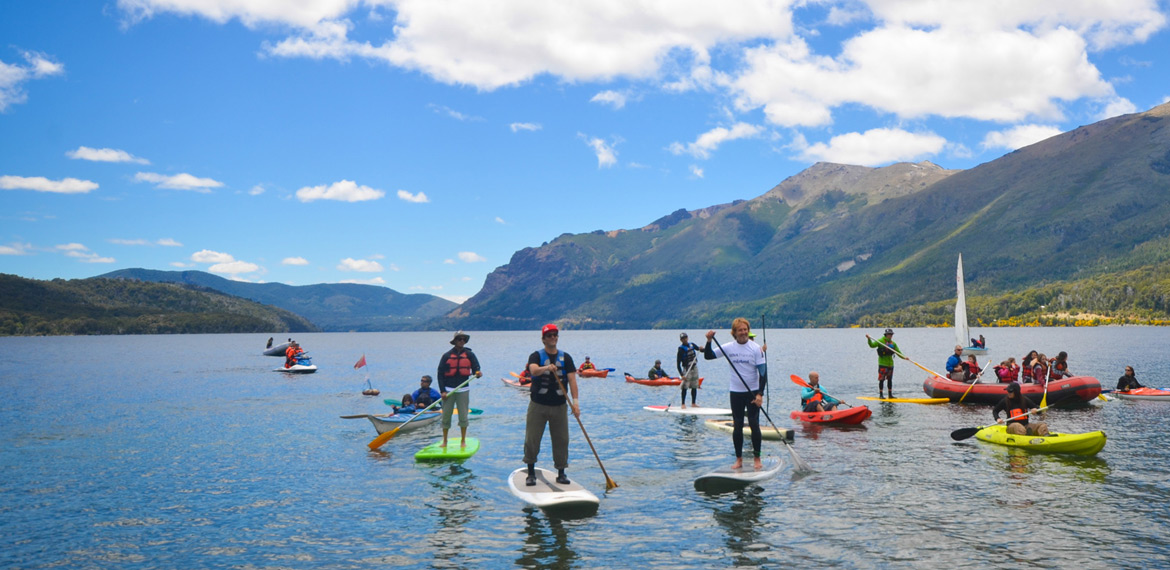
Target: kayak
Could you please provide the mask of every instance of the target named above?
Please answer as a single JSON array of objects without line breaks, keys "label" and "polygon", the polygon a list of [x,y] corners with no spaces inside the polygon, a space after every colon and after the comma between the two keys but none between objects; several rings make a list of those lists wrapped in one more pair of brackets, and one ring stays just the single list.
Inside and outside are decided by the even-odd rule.
[{"label": "kayak", "polygon": [[866,419],[870,417],[872,413],[867,406],[856,406],[849,408],[839,408],[835,410],[820,412],[810,412],[794,411],[789,415],[793,419],[813,423],[859,424]]},{"label": "kayak", "polygon": [[784,464],[779,458],[770,456],[762,458],[762,467],[758,470],[754,469],[750,459],[745,458],[743,467],[737,469],[727,466],[708,473],[697,478],[693,484],[696,490],[708,493],[721,493],[743,488],[753,483],[757,483],[774,478],[780,471]]},{"label": "kayak", "polygon": [[592,378],[607,378],[609,371],[608,369],[588,369],[584,370],[578,371],[577,375],[581,377]]},{"label": "kayak", "polygon": [[521,384],[518,380],[514,379],[506,378],[501,378],[501,381],[508,386],[525,391],[529,391],[530,387],[530,384]]},{"label": "kayak", "polygon": [[[924,392],[932,398],[943,397],[957,403],[962,398],[964,403],[995,405],[1005,397],[1007,383],[998,382],[969,384],[935,376],[927,379],[923,386]],[[1101,392],[1101,386],[1097,378],[1086,376],[1076,376],[1048,382],[1047,403],[1082,404],[1095,399]],[[1045,385],[1025,383],[1020,385],[1022,394],[1030,400],[1032,404],[1038,406],[1045,393]],[[964,393],[968,394],[963,398]]]},{"label": "kayak", "polygon": [[644,410],[658,412],[665,412],[677,414],[692,415],[731,415],[733,410],[721,408],[712,408],[692,406],[685,408],[678,406],[651,405],[642,407]]},{"label": "kayak", "polygon": [[951,402],[949,398],[942,397],[938,398],[882,398],[874,397],[860,396],[856,399],[876,401],[891,403],[907,403],[924,404],[929,405],[946,403]]},{"label": "kayak", "polygon": [[[472,407],[471,407],[468,409],[469,419],[478,419],[482,414],[484,410]],[[394,407],[401,406],[401,401],[396,399],[388,398],[383,400],[386,405]],[[456,407],[453,411],[453,417],[457,417],[458,412]],[[438,412],[437,408],[435,411]]]},{"label": "kayak", "polygon": [[400,433],[410,432],[435,423],[439,420],[441,414],[437,412],[427,412],[418,414],[419,418],[407,423],[415,414],[398,414],[376,415],[366,414],[346,416],[342,416],[343,419],[367,418],[374,426],[377,432],[381,434],[395,429],[401,426]]},{"label": "kayak", "polygon": [[[636,378],[628,373],[624,374],[626,382],[634,383],[651,386],[676,386],[681,385],[682,381],[680,377],[673,377],[653,379],[645,378]],[[701,376],[699,379],[699,385],[701,386],[703,379]]]},{"label": "kayak", "polygon": [[1024,436],[1008,434],[1005,425],[996,425],[985,427],[975,434],[976,438],[982,441],[1007,446],[1020,448],[1042,453],[1061,453],[1081,455],[1094,455],[1103,448],[1106,442],[1106,434],[1102,431],[1096,431],[1077,434],[1067,434],[1051,432],[1049,436]]},{"label": "kayak", "polygon": [[1136,400],[1170,401],[1170,391],[1154,388],[1144,387],[1126,391],[1114,391],[1113,395],[1119,398],[1125,399]]},{"label": "kayak", "polygon": [[460,447],[460,438],[456,437],[449,437],[447,447],[441,447],[441,440],[433,443],[416,452],[414,456],[417,461],[456,461],[470,458],[477,453],[480,447],[479,439],[472,437],[466,437],[466,446]]},{"label": "kayak", "polygon": [[[794,434],[793,430],[784,428],[774,428],[770,425],[767,426],[761,425],[761,431],[762,439],[769,440],[777,440],[783,439],[789,442],[794,442]],[[728,433],[734,433],[734,424],[732,419],[708,419],[704,424],[707,428]],[[750,437],[751,433],[750,426],[745,424],[742,428],[742,432],[745,437]]]}]

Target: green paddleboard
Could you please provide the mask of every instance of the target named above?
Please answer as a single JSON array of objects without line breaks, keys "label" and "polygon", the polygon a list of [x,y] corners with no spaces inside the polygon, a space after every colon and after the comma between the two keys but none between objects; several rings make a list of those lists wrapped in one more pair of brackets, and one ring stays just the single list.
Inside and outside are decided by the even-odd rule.
[{"label": "green paddleboard", "polygon": [[446,448],[440,447],[441,440],[431,444],[418,451],[414,456],[417,461],[454,461],[463,460],[471,457],[479,450],[480,444],[478,438],[466,437],[466,447],[460,447],[460,438],[456,436],[448,438],[448,444]]}]

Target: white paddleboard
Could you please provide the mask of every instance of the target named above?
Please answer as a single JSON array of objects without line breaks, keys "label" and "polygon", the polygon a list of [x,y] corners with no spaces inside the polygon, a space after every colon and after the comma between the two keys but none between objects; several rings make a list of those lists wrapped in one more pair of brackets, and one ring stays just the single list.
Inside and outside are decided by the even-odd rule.
[{"label": "white paddleboard", "polygon": [[649,405],[651,406],[644,406],[643,410],[658,412],[662,412],[692,415],[731,415],[733,410],[721,408],[712,408],[691,406],[684,409],[678,406]]},{"label": "white paddleboard", "polygon": [[512,494],[530,504],[542,508],[554,508],[595,507],[599,505],[599,498],[572,479],[568,485],[556,484],[556,472],[541,468],[535,468],[536,486],[526,486],[527,467],[521,467],[510,474],[508,481],[509,488]]},{"label": "white paddleboard", "polygon": [[706,492],[722,492],[745,487],[750,484],[768,480],[777,476],[784,464],[779,458],[772,456],[762,458],[762,468],[758,470],[754,469],[752,458],[744,457],[743,462],[744,466],[739,469],[732,469],[729,465],[701,476],[694,481],[695,490]]},{"label": "white paddleboard", "polygon": [[[767,440],[778,440],[783,439],[789,442],[794,442],[794,434],[793,430],[785,428],[774,428],[770,425],[760,425],[762,439]],[[733,434],[734,430],[733,420],[727,419],[708,419],[704,423],[708,428]],[[745,438],[751,438],[750,426],[746,424],[742,428],[742,432]]]}]

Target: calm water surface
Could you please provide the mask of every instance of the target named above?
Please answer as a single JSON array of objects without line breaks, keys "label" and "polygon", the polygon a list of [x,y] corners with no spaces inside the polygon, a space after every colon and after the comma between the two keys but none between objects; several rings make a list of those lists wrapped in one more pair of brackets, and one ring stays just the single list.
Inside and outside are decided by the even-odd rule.
[{"label": "calm water surface", "polygon": [[[606,493],[604,477],[574,421],[569,474],[603,498],[596,516],[564,520],[526,506],[507,492],[505,477],[520,464],[527,396],[500,383],[540,346],[538,332],[470,332],[486,376],[473,385],[472,405],[486,411],[470,428],[484,448],[464,464],[416,465],[412,454],[438,436],[438,427],[396,437],[376,453],[364,445],[376,434],[367,420],[342,420],[339,415],[387,412],[382,400],[416,388],[419,375],[433,373],[451,333],[339,333],[299,335],[321,371],[294,378],[270,371],[282,360],[259,355],[268,335],[0,338],[0,473],[0,568],[369,568],[391,566],[449,568],[648,568],[777,567],[1129,568],[1170,566],[1170,450],[1164,438],[1170,403],[1116,401],[1051,413],[1047,421],[1058,431],[1106,430],[1110,441],[1096,458],[1020,454],[976,441],[952,442],[951,430],[990,423],[989,407],[869,403],[875,415],[859,428],[806,427],[787,419],[799,396],[787,375],[819,370],[826,390],[846,400],[876,393],[876,358],[860,330],[775,330],[767,331],[772,382],[767,409],[778,426],[796,428],[795,450],[817,473],[796,479],[787,468],[780,478],[737,492],[712,496],[693,491],[693,478],[732,460],[731,436],[704,428],[701,420],[642,412],[642,405],[677,403],[677,389],[626,384],[620,372],[642,376],[657,357],[672,371],[678,331],[565,331],[560,346],[575,357],[618,369],[609,379],[581,379],[582,420],[617,488]],[[995,361],[1036,349],[1051,354],[1066,349],[1073,373],[1096,376],[1109,388],[1129,363],[1146,385],[1170,386],[1169,330],[1128,327],[1085,329],[984,329]],[[894,336],[908,357],[939,370],[955,341],[947,329],[902,329]],[[700,404],[726,406],[727,366],[702,361]],[[900,396],[921,398],[925,372],[897,360],[895,382]],[[379,398],[362,397],[365,375],[351,366],[364,353]],[[765,453],[790,458],[784,446],[765,441]],[[552,468],[547,436],[539,465]]]}]

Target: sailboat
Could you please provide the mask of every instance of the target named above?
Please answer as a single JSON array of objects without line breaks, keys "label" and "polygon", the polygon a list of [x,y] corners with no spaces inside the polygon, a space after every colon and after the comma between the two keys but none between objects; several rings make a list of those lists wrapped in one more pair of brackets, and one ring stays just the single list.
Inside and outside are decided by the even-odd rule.
[{"label": "sailboat", "polygon": [[985,347],[976,347],[971,345],[966,309],[964,275],[961,252],[958,258],[956,281],[957,285],[957,299],[955,307],[955,319],[954,323],[957,345],[963,347],[962,356],[973,355],[982,356],[988,354],[989,350]]}]

